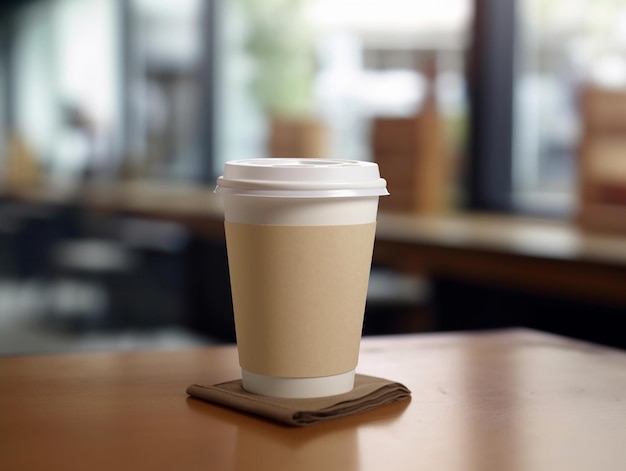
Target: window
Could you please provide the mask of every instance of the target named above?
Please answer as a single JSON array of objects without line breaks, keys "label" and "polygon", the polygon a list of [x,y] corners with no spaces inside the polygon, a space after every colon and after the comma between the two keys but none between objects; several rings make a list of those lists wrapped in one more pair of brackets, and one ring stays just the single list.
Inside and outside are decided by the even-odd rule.
[{"label": "window", "polygon": [[516,65],[518,74],[515,83],[514,180],[514,198],[517,207],[526,210],[568,216],[575,210],[577,199],[577,156],[580,126],[579,93],[583,85],[592,83],[602,87],[626,87],[626,4],[609,0],[519,0],[519,30]]},{"label": "window", "polygon": [[436,2],[425,0],[310,0],[306,2],[285,0],[260,1],[249,0],[222,2],[219,25],[221,31],[216,69],[218,73],[217,151],[213,171],[219,175],[226,160],[269,156],[272,152],[273,121],[282,118],[295,121],[318,121],[326,131],[322,148],[308,149],[325,157],[370,160],[369,125],[374,116],[406,116],[416,113],[422,104],[428,79],[429,62],[433,57],[436,64],[436,85],[439,102],[451,138],[459,149],[467,112],[464,72],[472,5],[471,0],[444,0]]}]

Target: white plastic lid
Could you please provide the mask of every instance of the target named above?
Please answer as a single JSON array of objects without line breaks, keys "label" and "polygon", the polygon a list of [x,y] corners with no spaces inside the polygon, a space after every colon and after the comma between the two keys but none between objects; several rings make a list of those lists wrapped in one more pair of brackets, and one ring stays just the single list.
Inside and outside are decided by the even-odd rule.
[{"label": "white plastic lid", "polygon": [[359,197],[388,195],[385,180],[380,177],[378,165],[371,162],[348,160],[309,159],[289,158],[272,158],[231,161],[225,164],[224,175],[218,178],[215,193],[257,196],[314,198],[319,197]]}]

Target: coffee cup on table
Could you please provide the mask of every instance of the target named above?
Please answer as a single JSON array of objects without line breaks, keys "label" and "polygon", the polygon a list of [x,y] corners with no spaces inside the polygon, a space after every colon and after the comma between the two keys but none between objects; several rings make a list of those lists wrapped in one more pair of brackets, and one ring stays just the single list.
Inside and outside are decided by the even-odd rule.
[{"label": "coffee cup on table", "polygon": [[270,396],[296,398],[329,396],[350,391],[354,384],[371,263],[379,196],[388,195],[385,179],[380,178],[377,164],[362,161],[312,159],[254,159],[226,162],[223,176],[218,178],[216,192],[223,197],[226,238],[239,358],[243,388],[252,393]]}]

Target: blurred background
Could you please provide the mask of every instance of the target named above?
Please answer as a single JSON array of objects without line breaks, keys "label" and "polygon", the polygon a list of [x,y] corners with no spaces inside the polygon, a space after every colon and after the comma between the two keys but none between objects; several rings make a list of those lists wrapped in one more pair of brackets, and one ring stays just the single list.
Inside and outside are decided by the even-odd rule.
[{"label": "blurred background", "polygon": [[626,4],[614,0],[182,0],[3,0],[0,4],[0,354],[109,349],[172,348],[234,341],[227,267],[219,202],[212,195],[213,184],[227,160],[263,157],[320,157],[377,161],[393,195],[381,200],[381,241],[377,241],[364,332],[368,335],[525,325],[624,348],[626,340],[617,326],[626,306],[626,209]]}]

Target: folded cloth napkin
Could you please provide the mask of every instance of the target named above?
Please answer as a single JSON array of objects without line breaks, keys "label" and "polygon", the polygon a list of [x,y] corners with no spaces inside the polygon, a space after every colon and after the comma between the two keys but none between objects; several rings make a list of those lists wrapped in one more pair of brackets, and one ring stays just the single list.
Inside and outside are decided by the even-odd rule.
[{"label": "folded cloth napkin", "polygon": [[243,389],[241,380],[237,380],[209,386],[195,384],[188,387],[187,392],[190,396],[268,418],[286,424],[294,426],[305,426],[362,412],[384,405],[400,401],[409,397],[411,393],[407,386],[381,378],[362,375],[356,375],[354,388],[349,392],[337,395],[317,398],[295,399],[278,398],[253,394]]}]

